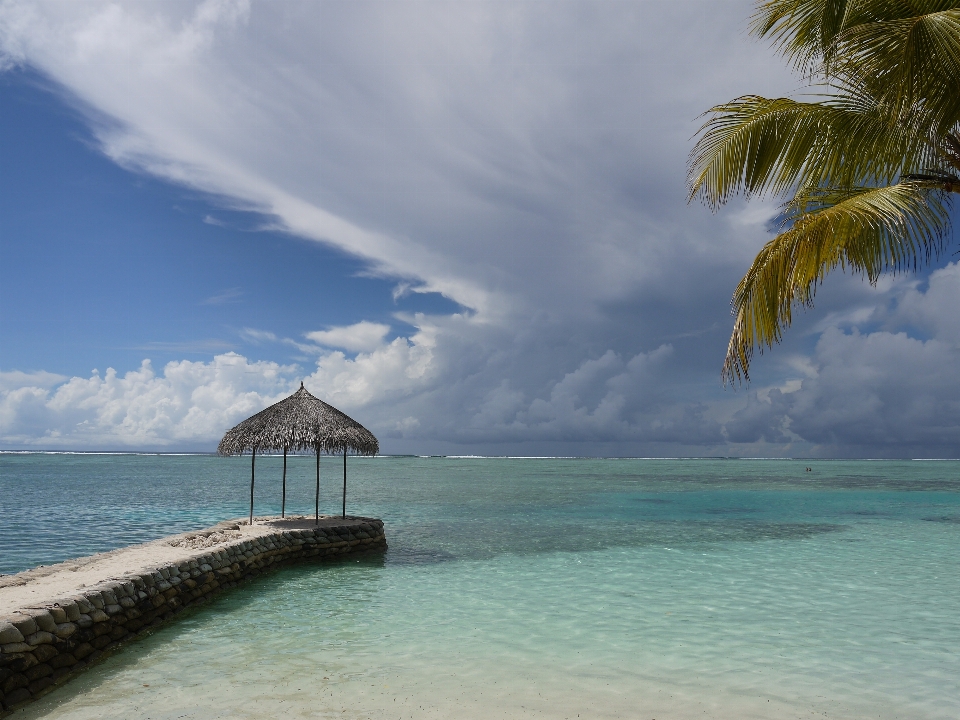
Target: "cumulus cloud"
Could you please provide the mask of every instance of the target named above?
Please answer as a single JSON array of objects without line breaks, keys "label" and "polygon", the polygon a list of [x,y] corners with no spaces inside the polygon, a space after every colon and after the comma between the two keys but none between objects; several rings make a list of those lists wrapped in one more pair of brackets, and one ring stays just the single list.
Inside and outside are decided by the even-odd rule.
[{"label": "cumulus cloud", "polygon": [[[158,374],[147,360],[136,370],[121,375],[111,368],[102,376],[95,370],[89,378],[56,378],[26,376],[0,389],[0,441],[9,447],[191,448],[211,450],[224,431],[241,419],[293,391],[299,378],[316,395],[349,412],[362,412],[366,424],[387,438],[434,439],[452,444],[512,442],[518,435],[548,442],[587,441],[690,440],[694,425],[704,425],[695,407],[675,418],[668,418],[656,389],[658,372],[673,354],[670,345],[625,359],[610,351],[564,375],[540,396],[531,396],[504,380],[495,388],[478,392],[501,367],[496,357],[488,357],[474,369],[474,384],[465,383],[461,367],[446,360],[467,348],[451,348],[438,355],[438,329],[420,317],[421,326],[408,338],[400,337],[351,358],[336,350],[322,355],[309,375],[299,366],[252,361],[235,353],[220,354],[208,362],[171,362]],[[468,421],[462,426],[445,406],[468,401],[460,416]],[[708,432],[719,438],[718,426]]]},{"label": "cumulus cloud", "polygon": [[933,272],[928,280],[926,289],[921,289],[919,280],[906,283],[903,292],[897,294],[895,310],[888,313],[889,321],[916,327],[936,336],[938,340],[952,344],[960,343],[960,313],[951,311],[960,296],[960,263],[953,262],[946,267]]},{"label": "cumulus cloud", "polygon": [[799,435],[813,442],[835,446],[846,444],[881,447],[886,444],[939,446],[950,445],[960,449],[960,385],[954,371],[960,356],[957,349],[939,340],[920,341],[901,333],[878,332],[862,335],[856,331],[845,333],[835,329],[824,333],[817,345],[818,377],[796,393],[791,410],[791,428]]},{"label": "cumulus cloud", "polygon": [[7,392],[21,388],[30,387],[44,389],[61,383],[67,380],[66,376],[44,371],[29,372],[17,371],[0,371],[0,391]]},{"label": "cumulus cloud", "polygon": [[435,356],[437,329],[421,317],[410,319],[421,324],[410,337],[384,342],[382,331],[373,346],[351,358],[338,351],[322,353],[313,368],[251,360],[233,352],[217,355],[210,362],[171,361],[158,374],[148,359],[137,369],[121,374],[110,368],[102,375],[95,369],[88,378],[69,378],[48,373],[0,372],[0,443],[9,448],[181,448],[211,450],[228,427],[293,392],[301,381],[315,394],[348,412],[364,409],[377,430],[410,432],[419,427],[420,421],[411,415],[396,422],[393,404],[436,385],[443,369]]},{"label": "cumulus cloud", "polygon": [[812,361],[817,369],[816,377],[801,380],[797,391],[786,393],[774,388],[764,397],[752,393],[745,407],[737,411],[726,425],[728,440],[739,443],[804,441],[819,447],[820,454],[898,456],[929,453],[935,456],[960,456],[960,383],[954,371],[960,361],[960,350],[954,345],[934,339],[924,341],[909,337],[906,333],[843,331],[833,327],[820,336]]},{"label": "cumulus cloud", "polygon": [[[387,342],[382,333],[377,344],[350,357],[337,350],[322,352],[312,367],[252,361],[235,353],[220,354],[208,362],[173,362],[156,374],[149,362],[121,376],[113,370],[70,379],[46,373],[3,373],[0,377],[0,440],[6,447],[174,447],[211,450],[226,428],[295,389],[301,379],[312,392],[359,418],[385,440],[385,451],[402,452],[432,447],[489,452],[518,445],[551,454],[580,453],[593,446],[653,450],[658,454],[681,448],[712,452],[810,455],[933,456],[956,455],[960,445],[960,380],[954,371],[960,360],[960,341],[953,335],[918,340],[904,332],[829,328],[821,334],[810,356],[790,355],[781,360],[798,377],[715,400],[677,402],[669,385],[676,350],[669,344],[630,357],[609,350],[562,373],[534,367],[534,373],[550,372],[538,385],[510,366],[517,358],[500,351],[495,337],[473,331],[469,317],[437,324],[423,315],[412,318],[416,332]],[[932,305],[945,299],[960,300],[960,291],[945,297],[941,290],[955,281],[958,270],[953,265],[932,275],[927,292],[911,286],[902,295],[901,313],[910,317],[933,311]],[[536,357],[535,349],[520,347],[520,357]]]},{"label": "cumulus cloud", "polygon": [[437,375],[437,364],[434,356],[437,328],[425,323],[410,339],[399,337],[389,343],[382,343],[383,332],[377,346],[370,351],[358,353],[353,359],[347,357],[341,352],[332,352],[321,357],[317,364],[317,369],[309,378],[322,390],[322,394],[333,402],[349,408],[366,405],[374,401],[383,403],[399,396],[405,396],[424,388]]},{"label": "cumulus cloud", "polygon": [[158,376],[148,359],[137,369],[121,375],[110,367],[103,375],[95,371],[87,378],[73,377],[54,388],[32,385],[0,390],[0,440],[8,447],[132,448],[207,445],[237,421],[292,392],[294,367],[268,362],[251,362],[234,352],[215,356],[211,362],[180,361],[167,364]]},{"label": "cumulus cloud", "polygon": [[[923,454],[960,457],[960,379],[955,370],[960,362],[960,325],[947,309],[960,301],[960,264],[953,263],[932,273],[923,289],[921,281],[911,279],[890,287],[884,298],[866,313],[863,309],[834,316],[832,324],[820,328],[814,352],[793,365],[804,374],[781,387],[750,391],[744,406],[737,410],[724,427],[731,443],[810,443],[822,454],[896,456]],[[879,322],[890,327],[863,332],[855,325]],[[894,330],[899,326],[913,327],[913,333]],[[928,336],[917,338],[916,331]]]},{"label": "cumulus cloud", "polygon": [[323,331],[314,331],[305,333],[305,337],[313,342],[326,347],[342,348],[352,352],[373,350],[381,344],[385,335],[390,331],[390,326],[385,324],[364,321],[349,326],[333,327]]}]

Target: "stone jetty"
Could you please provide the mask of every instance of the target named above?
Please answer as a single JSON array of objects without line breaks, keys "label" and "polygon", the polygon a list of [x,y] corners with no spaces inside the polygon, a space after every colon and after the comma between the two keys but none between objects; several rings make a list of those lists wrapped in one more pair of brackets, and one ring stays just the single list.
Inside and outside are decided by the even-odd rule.
[{"label": "stone jetty", "polygon": [[207,528],[0,578],[0,717],[44,694],[129,641],[171,620],[180,612],[272,568],[298,561],[333,559],[349,553],[381,551],[387,548],[382,520],[358,517],[321,517],[318,525],[313,517],[257,518],[252,526],[245,520],[229,521]]}]

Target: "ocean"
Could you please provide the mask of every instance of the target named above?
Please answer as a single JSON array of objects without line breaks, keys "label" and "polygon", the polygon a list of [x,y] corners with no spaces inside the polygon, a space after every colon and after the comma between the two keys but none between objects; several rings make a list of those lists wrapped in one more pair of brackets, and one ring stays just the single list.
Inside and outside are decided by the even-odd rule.
[{"label": "ocean", "polygon": [[[551,459],[378,457],[349,459],[347,513],[383,518],[390,547],[384,556],[289,568],[246,584],[132,645],[22,711],[15,718],[632,718],[960,718],[960,462],[676,459]],[[0,573],[12,572],[212,524],[248,512],[249,459],[191,455],[2,454],[0,462]],[[314,460],[300,456],[290,460],[287,512],[313,513]],[[279,513],[281,458],[257,458],[256,514]],[[322,459],[321,513],[340,510],[341,460]]]}]

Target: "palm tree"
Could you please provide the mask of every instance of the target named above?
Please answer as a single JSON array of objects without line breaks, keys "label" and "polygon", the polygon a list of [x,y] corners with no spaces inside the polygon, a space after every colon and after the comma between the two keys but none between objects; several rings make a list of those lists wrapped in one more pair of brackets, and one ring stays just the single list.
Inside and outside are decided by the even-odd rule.
[{"label": "palm tree", "polygon": [[749,380],[749,365],[755,349],[771,348],[791,322],[794,308],[811,306],[817,288],[829,272],[838,268],[865,276],[873,285],[882,273],[913,269],[937,256],[951,234],[951,194],[960,192],[960,3],[931,0],[771,0],[759,2],[750,29],[755,36],[772,39],[775,48],[806,78],[808,100],[744,96],[709,110],[689,159],[689,200],[698,196],[714,211],[735,194],[784,197],[779,234],[762,248],[733,295],[734,326],[722,372],[724,382]]}]

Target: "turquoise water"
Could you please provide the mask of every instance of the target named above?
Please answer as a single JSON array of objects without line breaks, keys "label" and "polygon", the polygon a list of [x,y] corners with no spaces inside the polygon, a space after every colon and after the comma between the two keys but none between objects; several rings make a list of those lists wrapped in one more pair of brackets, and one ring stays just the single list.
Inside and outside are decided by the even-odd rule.
[{"label": "turquoise water", "polygon": [[[14,717],[111,718],[317,717],[322,718],[801,718],[956,718],[960,710],[960,462],[920,462],[351,458],[348,512],[383,517],[391,547],[384,557],[282,571],[235,591],[129,648]],[[199,456],[4,455],[0,455],[0,552],[3,572],[207,524],[245,511],[249,461]],[[258,459],[257,513],[273,512],[279,507],[279,458]],[[296,512],[312,510],[312,459],[293,461],[290,504]],[[332,458],[323,464],[323,506],[329,512],[338,506],[339,465]]]}]

